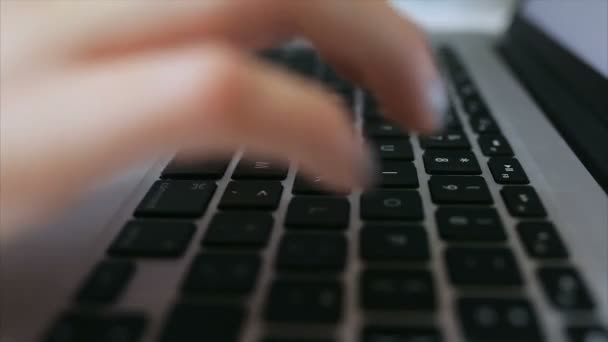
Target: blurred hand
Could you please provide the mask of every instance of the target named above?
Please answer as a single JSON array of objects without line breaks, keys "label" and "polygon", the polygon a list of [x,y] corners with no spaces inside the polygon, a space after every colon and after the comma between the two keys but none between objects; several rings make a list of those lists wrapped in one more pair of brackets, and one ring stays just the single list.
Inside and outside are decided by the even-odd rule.
[{"label": "blurred hand", "polygon": [[416,27],[396,14],[382,1],[311,0],[303,1],[274,0],[136,1],[59,1],[35,2],[1,1],[1,38],[1,215],[3,228],[23,225],[65,206],[99,178],[163,151],[182,146],[196,146],[201,155],[232,149],[245,144],[249,149],[298,161],[306,171],[324,176],[335,189],[365,184],[371,165],[366,149],[354,133],[340,102],[312,81],[302,79],[257,60],[247,52],[254,48],[267,47],[295,36],[305,36],[340,71],[375,92],[392,119],[411,129],[427,132],[439,126],[442,98],[442,89],[423,37]]}]

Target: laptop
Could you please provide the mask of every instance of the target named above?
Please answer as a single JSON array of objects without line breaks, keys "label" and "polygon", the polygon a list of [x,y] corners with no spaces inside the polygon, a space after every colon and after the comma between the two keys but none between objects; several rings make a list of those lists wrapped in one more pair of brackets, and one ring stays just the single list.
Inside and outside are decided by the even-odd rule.
[{"label": "laptop", "polygon": [[2,243],[1,341],[81,342],[86,341],[331,342],[538,341],[608,342],[608,96],[608,2],[601,1],[522,1],[507,32],[499,36],[459,33],[431,36],[438,63],[447,84],[451,104],[445,131],[428,137],[405,131],[382,118],[382,108],[368,91],[339,77],[311,48],[283,47],[259,53],[261,58],[321,82],[344,98],[353,111],[353,124],[373,147],[382,163],[374,189],[356,189],[340,194],[327,194],[316,185],[322,178],[302,178],[296,164],[250,156],[245,149],[224,158],[196,162],[165,155],[121,175],[74,208],[65,219],[31,230],[20,239]]}]

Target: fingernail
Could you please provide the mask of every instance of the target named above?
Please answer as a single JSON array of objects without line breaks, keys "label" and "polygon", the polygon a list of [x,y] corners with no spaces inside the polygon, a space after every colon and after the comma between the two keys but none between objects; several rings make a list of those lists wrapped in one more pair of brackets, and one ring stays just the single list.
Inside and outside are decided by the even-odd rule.
[{"label": "fingernail", "polygon": [[445,124],[445,118],[449,109],[449,101],[444,81],[439,76],[429,83],[429,86],[426,93],[428,106],[429,106],[431,116],[429,117],[428,127],[430,131],[438,131],[443,129]]}]

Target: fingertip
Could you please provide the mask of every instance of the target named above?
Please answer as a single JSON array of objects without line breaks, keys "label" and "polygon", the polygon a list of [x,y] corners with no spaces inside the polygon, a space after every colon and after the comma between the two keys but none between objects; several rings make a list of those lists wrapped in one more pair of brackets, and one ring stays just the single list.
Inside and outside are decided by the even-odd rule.
[{"label": "fingertip", "polygon": [[445,127],[445,122],[448,110],[449,110],[449,101],[445,85],[441,78],[438,77],[431,80],[428,84],[424,97],[426,101],[427,112],[422,114],[421,133],[432,133],[440,131]]},{"label": "fingertip", "polygon": [[357,162],[358,178],[358,183],[357,185],[365,189],[373,187],[377,183],[378,179],[377,179],[379,167],[379,163],[376,156],[372,151],[371,147],[367,143],[363,142],[361,145],[360,157]]},{"label": "fingertip", "polygon": [[446,123],[446,118],[450,109],[450,103],[444,81],[438,77],[434,77],[425,82],[421,81],[414,85],[418,89],[413,89],[413,94],[420,94],[417,96],[408,97],[401,101],[402,113],[404,108],[410,108],[408,112],[401,115],[396,119],[404,124],[406,129],[422,134],[435,134],[444,130]]}]

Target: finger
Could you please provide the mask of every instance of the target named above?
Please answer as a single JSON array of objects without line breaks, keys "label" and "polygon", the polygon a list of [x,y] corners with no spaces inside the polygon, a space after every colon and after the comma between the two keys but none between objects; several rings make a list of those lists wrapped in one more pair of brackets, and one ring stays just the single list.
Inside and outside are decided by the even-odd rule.
[{"label": "finger", "polygon": [[[351,72],[353,78],[363,83],[376,94],[390,118],[412,129],[424,132],[431,132],[441,127],[444,114],[447,108],[447,100],[443,84],[438,74],[428,45],[421,31],[410,21],[394,12],[385,1],[330,1],[320,0],[298,1],[259,0],[255,1],[236,1],[220,6],[212,2],[204,7],[190,8],[190,19],[196,18],[196,13],[201,13],[200,25],[187,29],[182,27],[181,35],[176,35],[178,29],[163,29],[163,34],[145,35],[146,30],[154,30],[163,20],[159,18],[160,9],[149,10],[148,29],[131,29],[131,39],[122,39],[122,45],[113,40],[116,48],[172,43],[177,39],[187,39],[186,31],[193,37],[208,38],[212,37],[227,38],[247,46],[265,43],[263,39],[301,34],[310,39],[329,60],[336,61]],[[180,9],[173,6],[171,10],[163,9],[163,16],[171,15],[175,17],[183,16]],[[151,38],[138,40],[141,45],[132,45],[138,36]]]},{"label": "finger", "polygon": [[12,113],[2,120],[3,192],[12,193],[24,203],[40,200],[50,202],[40,194],[64,194],[71,189],[81,189],[95,179],[160,150],[184,144],[206,145],[208,150],[223,150],[243,144],[250,146],[254,150],[292,158],[300,162],[308,173],[322,174],[336,190],[365,183],[367,156],[364,146],[358,141],[344,112],[335,100],[311,84],[262,64],[228,48],[215,46],[160,53],[72,71],[68,76],[41,81],[36,89],[27,89],[21,93],[31,98],[37,98],[37,102],[19,101],[7,104],[2,113]]},{"label": "finger", "polygon": [[[437,73],[424,37],[414,24],[393,12],[385,1],[308,0],[304,1],[263,0],[239,1],[211,1],[181,2],[147,1],[78,3],[61,1],[48,4],[44,13],[61,15],[61,21],[49,14],[36,19],[32,35],[37,41],[36,48],[41,49],[50,44],[61,47],[53,50],[66,54],[77,52],[92,56],[141,51],[146,49],[170,46],[210,39],[226,39],[249,47],[258,45],[297,33],[307,37],[330,59],[343,64],[345,69],[351,70],[356,79],[363,82],[377,95],[390,116],[410,128],[427,132],[439,126],[447,103],[442,83]],[[31,53],[49,60],[52,56],[48,53]],[[56,29],[43,30],[45,24]]]},{"label": "finger", "polygon": [[[431,132],[441,127],[447,104],[447,100],[443,84],[435,67],[429,47],[421,31],[411,22],[397,14],[383,1],[330,1],[324,2],[311,1],[307,2],[297,2],[291,6],[299,31],[304,32],[330,61],[334,61],[350,72],[355,79],[362,82],[375,93],[390,118],[403,124],[408,128],[425,132]],[[309,20],[320,17],[327,20]]]}]

